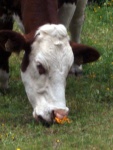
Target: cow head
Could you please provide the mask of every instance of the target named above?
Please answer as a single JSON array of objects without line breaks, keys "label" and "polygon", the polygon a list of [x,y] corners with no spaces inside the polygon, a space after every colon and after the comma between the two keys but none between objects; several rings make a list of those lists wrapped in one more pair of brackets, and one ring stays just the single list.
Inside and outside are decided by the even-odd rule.
[{"label": "cow head", "polygon": [[[65,93],[66,79],[73,63],[74,61],[74,57],[78,52],[75,50],[78,45],[74,45],[74,56],[73,54],[72,49],[70,45],[68,35],[66,29],[63,25],[44,25],[37,30],[32,38],[32,39],[27,37],[29,36],[24,36],[16,32],[12,31],[0,31],[0,41],[3,41],[5,49],[8,51],[13,52],[19,52],[23,49],[25,51],[22,63],[21,70],[21,75],[24,86],[29,100],[33,108],[33,114],[34,118],[38,121],[53,122],[54,118],[54,117],[63,118],[63,117],[68,115],[69,110],[66,106]],[[83,55],[83,53],[80,54]]]},{"label": "cow head", "polygon": [[29,64],[26,69],[25,71],[21,71],[21,74],[22,80],[24,84],[28,98],[33,107],[33,116],[38,120],[44,120],[48,122],[54,121],[53,120],[54,116],[56,116],[60,118],[64,117],[63,116],[68,114],[68,108],[66,107],[65,96],[65,91],[66,79],[69,71],[73,63],[74,58],[73,55],[72,50],[70,46],[68,36],[65,28],[61,25],[45,25],[38,29],[35,34],[34,39],[34,40],[31,45],[31,51],[29,55]]}]

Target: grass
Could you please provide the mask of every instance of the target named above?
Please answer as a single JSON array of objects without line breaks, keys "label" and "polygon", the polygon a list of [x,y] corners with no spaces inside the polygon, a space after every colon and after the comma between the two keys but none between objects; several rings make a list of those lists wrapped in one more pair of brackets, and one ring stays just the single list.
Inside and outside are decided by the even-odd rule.
[{"label": "grass", "polygon": [[84,76],[78,79],[72,77],[68,78],[66,90],[67,106],[69,106],[70,110],[69,118],[73,121],[69,124],[59,125],[55,124],[49,128],[44,127],[40,123],[39,125],[33,120],[32,115],[32,109],[29,103],[25,93],[23,85],[21,81],[20,74],[20,64],[22,57],[22,53],[17,60],[17,56],[15,54],[11,56],[10,63],[10,68],[11,73],[10,80],[10,89],[4,94],[0,92],[0,150],[34,150],[38,149],[49,150],[99,150],[109,150],[113,149],[113,57],[112,53],[113,45],[112,38],[113,40],[113,31],[112,33],[113,25],[113,14],[112,7],[105,5],[100,7],[96,5],[94,6],[88,6],[86,10],[86,17],[81,36],[82,43],[96,47],[99,51],[101,55],[100,59],[97,62],[85,65],[84,68]]}]

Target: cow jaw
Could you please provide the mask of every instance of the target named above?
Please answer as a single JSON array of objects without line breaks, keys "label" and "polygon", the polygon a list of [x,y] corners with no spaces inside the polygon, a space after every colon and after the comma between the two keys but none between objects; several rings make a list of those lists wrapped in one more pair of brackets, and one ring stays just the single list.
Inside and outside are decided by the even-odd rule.
[{"label": "cow jaw", "polygon": [[[35,39],[31,47],[31,52],[29,56],[29,64],[25,72],[21,72],[22,80],[24,84],[28,98],[33,108],[33,115],[36,119],[42,117],[45,121],[49,122],[53,122],[53,116],[56,114],[61,117],[64,116],[61,114],[68,114],[68,108],[66,107],[65,92],[66,79],[69,71],[73,63],[74,57],[68,40],[68,36],[65,27],[61,25],[46,25],[44,26],[43,26],[36,32]],[[63,111],[55,111],[58,110],[60,109]],[[54,113],[55,112],[53,111],[57,112],[59,113]],[[53,112],[54,115],[52,115]]]}]

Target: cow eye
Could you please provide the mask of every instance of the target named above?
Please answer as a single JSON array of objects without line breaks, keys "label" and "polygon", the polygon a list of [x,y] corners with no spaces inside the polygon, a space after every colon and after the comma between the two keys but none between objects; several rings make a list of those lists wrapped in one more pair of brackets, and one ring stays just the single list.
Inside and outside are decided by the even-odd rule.
[{"label": "cow eye", "polygon": [[37,68],[39,72],[40,76],[41,75],[46,73],[46,71],[42,64],[39,63],[37,66]]}]

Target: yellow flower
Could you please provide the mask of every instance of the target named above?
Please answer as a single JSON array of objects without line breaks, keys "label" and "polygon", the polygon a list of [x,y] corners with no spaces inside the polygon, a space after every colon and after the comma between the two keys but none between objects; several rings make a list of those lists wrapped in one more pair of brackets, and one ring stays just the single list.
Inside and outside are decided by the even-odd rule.
[{"label": "yellow flower", "polygon": [[3,128],[5,126],[3,122],[2,125]]},{"label": "yellow flower", "polygon": [[55,141],[58,143],[61,141],[58,139]]},{"label": "yellow flower", "polygon": [[6,133],[6,137],[10,136],[8,135],[10,134]]},{"label": "yellow flower", "polygon": [[15,139],[15,137],[13,135],[12,138],[13,142]]},{"label": "yellow flower", "polygon": [[18,150],[22,150],[19,148],[15,149]]},{"label": "yellow flower", "polygon": [[109,87],[105,89],[108,91],[111,89]]},{"label": "yellow flower", "polygon": [[63,124],[67,122],[67,123],[71,123],[70,119],[65,116],[66,117],[64,117],[61,119],[60,119],[56,117],[55,118],[55,122],[59,124]]},{"label": "yellow flower", "polygon": [[94,8],[94,12],[97,12],[97,10],[98,9]]},{"label": "yellow flower", "polygon": [[97,76],[95,75],[97,74],[94,73],[90,74],[89,78],[90,77],[91,78],[95,78]]}]

